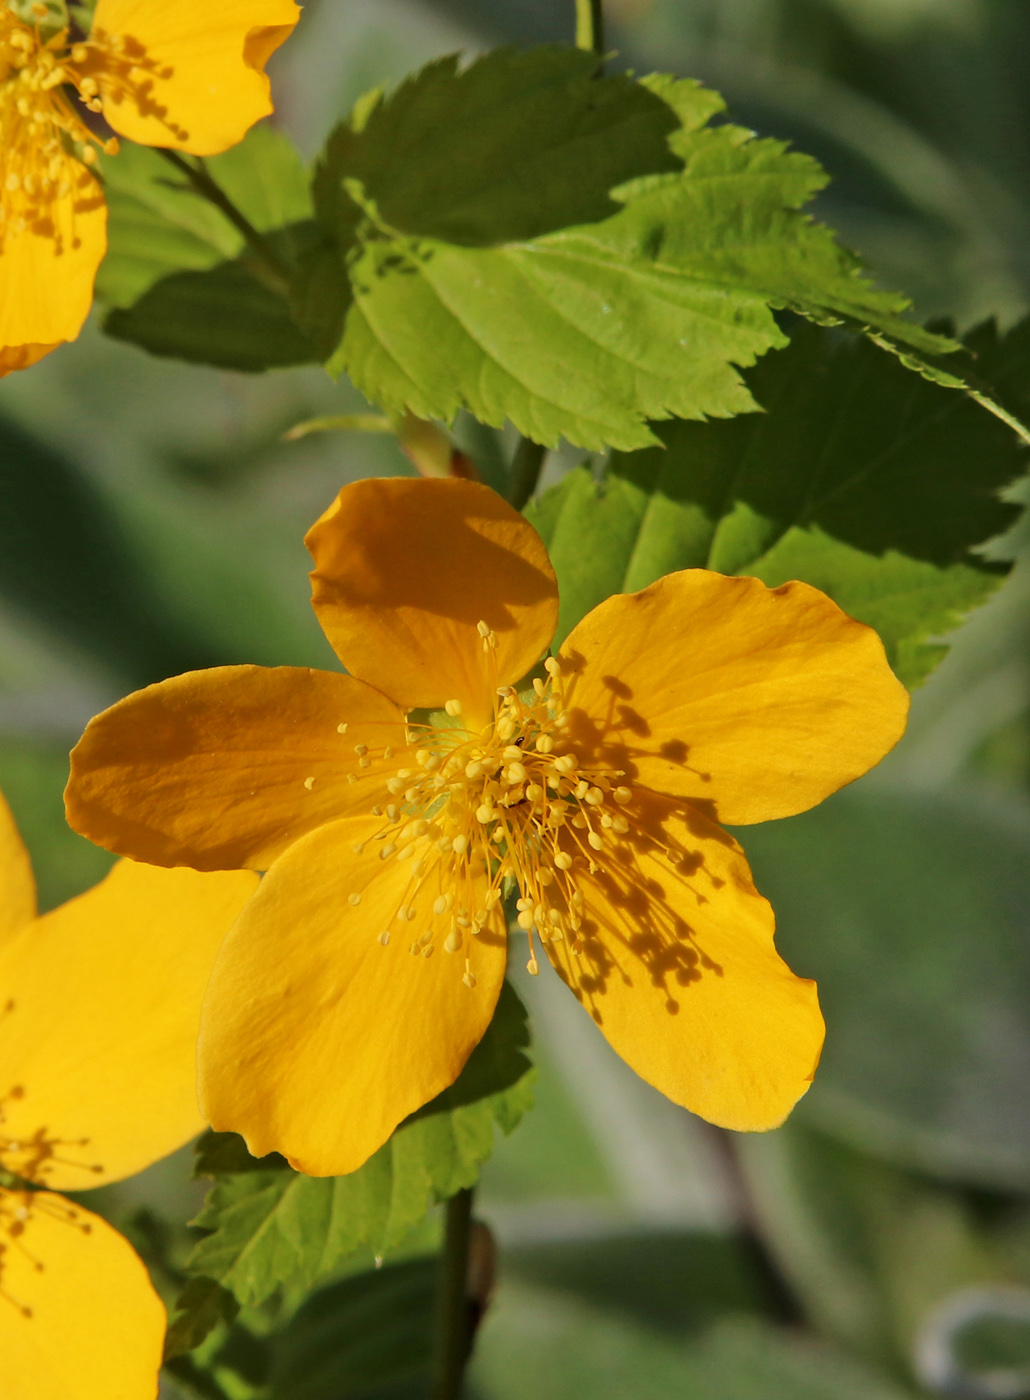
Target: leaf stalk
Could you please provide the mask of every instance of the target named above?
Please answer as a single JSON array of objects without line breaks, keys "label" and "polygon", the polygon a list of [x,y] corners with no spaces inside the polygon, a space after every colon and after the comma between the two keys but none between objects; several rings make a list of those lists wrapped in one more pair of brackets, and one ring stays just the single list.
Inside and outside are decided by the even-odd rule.
[{"label": "leaf stalk", "polygon": [[576,46],[601,56],[605,53],[604,40],[603,5],[601,0],[576,0]]},{"label": "leaf stalk", "polygon": [[292,278],[292,270],[274,248],[227,195],[209,173],[202,159],[198,158],[195,164],[188,161],[178,152],[167,148],[159,148],[159,153],[185,177],[194,191],[218,209],[242,236],[251,252],[259,259],[265,271],[282,292],[288,291]]}]

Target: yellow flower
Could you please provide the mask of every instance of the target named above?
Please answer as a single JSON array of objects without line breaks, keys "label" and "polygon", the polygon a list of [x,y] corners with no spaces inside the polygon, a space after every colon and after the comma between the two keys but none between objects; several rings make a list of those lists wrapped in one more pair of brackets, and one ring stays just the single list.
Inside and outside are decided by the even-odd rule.
[{"label": "yellow flower", "polygon": [[99,148],[112,154],[118,142],[95,135],[88,114],[102,115],[112,130],[140,143],[204,155],[223,151],[240,140],[252,124],[272,110],[264,64],[295,25],[300,13],[293,0],[98,0],[89,37],[77,43],[65,29],[50,35],[25,22],[0,0],[0,349],[0,375],[32,365],[59,343],[76,338],[90,307],[96,270],[106,250],[106,209],[102,187],[93,169]]},{"label": "yellow flower", "polygon": [[94,1187],[133,1174],[184,1143],[204,1126],[196,1102],[196,1040],[203,992],[219,943],[258,882],[251,872],[200,875],[120,862],[100,885],[45,916],[37,917],[32,869],[6,805],[0,796],[0,1166],[6,1175],[0,1188],[0,1393],[8,1400],[154,1400],[166,1320],[145,1268],[126,1240],[106,1222],[56,1192]]},{"label": "yellow flower", "polygon": [[207,995],[200,1044],[201,1102],[216,1126],[241,1132],[257,1155],[276,1148],[310,1175],[345,1173],[359,1166],[403,1118],[452,1083],[489,1022],[504,974],[507,941],[501,903],[507,878],[519,886],[518,917],[536,971],[540,946],[624,1060],[671,1098],[719,1125],[756,1131],[778,1125],[813,1078],[824,1033],[813,983],[795,978],[773,949],[773,918],[734,839],[717,824],[763,821],[804,810],[875,764],[903,733],[908,702],[875,634],[802,582],[771,590],[756,580],[693,570],[670,575],[637,594],[613,596],[586,617],[522,692],[511,688],[540,662],[557,626],[558,588],[543,544],[531,526],[488,488],[460,480],[386,479],[349,485],[309,534],[316,613],[349,674],[239,666],[188,674],[135,693],[92,721],[74,753],[66,805],[71,825],[102,845],[157,864],[269,869],[222,948]]}]

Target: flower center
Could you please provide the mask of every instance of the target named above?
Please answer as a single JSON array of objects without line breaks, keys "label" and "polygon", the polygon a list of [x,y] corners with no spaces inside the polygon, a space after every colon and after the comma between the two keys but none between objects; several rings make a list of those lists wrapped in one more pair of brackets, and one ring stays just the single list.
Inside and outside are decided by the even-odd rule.
[{"label": "flower center", "polygon": [[100,111],[97,82],[79,71],[90,50],[86,44],[67,47],[67,31],[61,31],[47,40],[5,8],[0,8],[0,144],[5,155],[0,193],[0,253],[7,238],[29,231],[53,239],[59,252],[78,245],[73,222],[55,215],[55,203],[69,199],[87,206],[98,197],[97,183],[87,168],[96,162],[98,149],[110,154],[118,149],[115,139],[105,141],[91,132],[74,106],[69,90],[75,91],[90,110]]},{"label": "flower center", "polygon": [[[572,954],[579,954],[582,898],[576,879],[583,870],[597,871],[607,849],[625,838],[630,829],[624,809],[633,796],[622,771],[583,762],[572,745],[561,665],[549,657],[531,689],[520,694],[507,685],[497,689],[492,722],[476,734],[463,725],[460,701],[449,701],[437,724],[408,722],[409,748],[385,785],[392,800],[371,810],[384,823],[374,836],[382,861],[395,859],[409,866],[410,881],[396,920],[418,924],[418,936],[409,942],[410,953],[429,958],[440,943],[446,953],[465,952],[465,985],[476,985],[469,958],[471,941],[481,933],[491,909],[517,889],[517,922],[529,940],[529,972],[539,972],[534,941],[568,941]],[[358,744],[358,763],[365,768],[394,758],[389,747],[377,754]],[[487,624],[478,624],[485,650],[492,650],[496,641]],[[378,938],[385,947],[392,936],[388,928]]]}]

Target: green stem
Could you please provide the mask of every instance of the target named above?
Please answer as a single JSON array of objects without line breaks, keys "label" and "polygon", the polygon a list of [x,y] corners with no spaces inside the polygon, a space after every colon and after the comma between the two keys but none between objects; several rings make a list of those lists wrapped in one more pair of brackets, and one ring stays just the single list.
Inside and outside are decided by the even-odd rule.
[{"label": "green stem", "polygon": [[202,160],[198,158],[196,164],[191,163],[176,151],[160,147],[160,154],[185,176],[193,190],[221,211],[242,236],[250,249],[261,262],[270,279],[276,283],[281,291],[287,290],[292,279],[292,271],[266,238],[260,233],[225,193],[208,172]]},{"label": "green stem", "polygon": [[509,503],[521,511],[533,495],[537,487],[547,452],[546,447],[522,436],[514,454],[510,470],[507,496]]},{"label": "green stem", "polygon": [[470,1313],[467,1284],[472,1219],[473,1189],[463,1189],[447,1201],[445,1236],[439,1267],[434,1338],[431,1400],[460,1400],[464,1370],[470,1351]]},{"label": "green stem", "polygon": [[602,0],[576,0],[576,47],[592,51],[600,56],[604,54],[604,32]]}]

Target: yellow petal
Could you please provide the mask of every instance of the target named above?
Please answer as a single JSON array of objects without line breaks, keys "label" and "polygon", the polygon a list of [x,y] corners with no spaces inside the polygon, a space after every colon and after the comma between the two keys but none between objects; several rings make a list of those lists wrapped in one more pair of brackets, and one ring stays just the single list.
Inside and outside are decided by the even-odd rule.
[{"label": "yellow petal", "polygon": [[34,200],[31,206],[22,193],[1,192],[0,233],[0,374],[30,366],[61,342],[75,339],[91,307],[96,270],[106,250],[106,207],[98,181],[78,162],[67,157],[65,177],[71,185],[67,195],[44,204]]},{"label": "yellow petal", "polygon": [[259,881],[252,872],[210,873],[159,869],[122,861],[98,886],[26,927],[0,950],[0,991],[5,1003],[0,1021],[0,1084],[3,1090],[0,1163],[23,1176],[63,1189],[80,1190],[134,1173],[178,1147],[203,1128],[196,1097],[196,1043],[204,991],[220,943]]},{"label": "yellow petal", "polygon": [[608,747],[613,763],[652,789],[703,803],[719,821],[732,825],[763,821],[804,811],[875,765],[902,736],[908,712],[908,695],[887,664],[882,644],[874,630],[850,618],[819,590],[796,581],[771,590],[757,580],[690,570],[669,575],[638,594],[609,597],[580,623],[562,646],[563,665],[574,675],[569,695],[577,747]]},{"label": "yellow petal", "polygon": [[611,846],[602,858],[604,870],[576,879],[583,898],[580,954],[573,953],[570,939],[546,945],[551,959],[616,1051],[642,1077],[674,1101],[719,1126],[748,1132],[778,1126],[809,1086],[819,1059],[824,1032],[814,983],[794,976],[775,951],[773,910],[755,890],[745,858],[731,837],[696,811],[640,791],[628,812],[636,830],[646,833]]},{"label": "yellow petal", "polygon": [[100,54],[85,70],[99,82],[104,102],[104,115],[116,131],[142,144],[175,148],[199,155],[211,155],[238,143],[253,124],[273,110],[264,64],[295,26],[301,13],[293,0],[163,0],[98,0],[90,35]]},{"label": "yellow petal", "polygon": [[[492,715],[491,700],[497,686],[519,680],[538,661],[551,641],[557,618],[557,584],[543,544],[529,523],[489,488],[470,481],[394,479],[363,480],[344,488],[337,499],[305,539],[314,559],[312,604],[332,645],[349,671],[379,688],[405,707],[437,707],[454,698],[461,701],[470,720],[484,722]],[[482,620],[495,632],[496,646],[485,646],[476,625]]]},{"label": "yellow petal", "polygon": [[[367,812],[384,782],[383,749],[405,745],[403,718],[397,707],[366,685],[343,675],[300,668],[236,666],[189,673],[136,692],[92,720],[72,755],[66,806],[71,827],[109,849],[155,865],[189,864],[198,869],[264,868],[298,836],[356,807]],[[367,746],[373,761],[361,767],[357,746]]]},{"label": "yellow petal", "polygon": [[15,933],[33,920],[37,911],[35,882],[30,860],[6,801],[0,793],[0,948]]},{"label": "yellow petal", "polygon": [[101,1218],[50,1192],[31,1194],[0,1189],[0,1393],[8,1400],[155,1400],[166,1321],[165,1311],[151,1284],[146,1269],[127,1241]]},{"label": "yellow petal", "polygon": [[[507,945],[498,906],[461,951],[448,952],[444,946],[451,919],[463,902],[471,913],[486,889],[485,877],[453,892],[455,909],[434,918],[431,906],[446,893],[431,857],[421,890],[413,891],[408,860],[399,861],[372,837],[382,824],[371,818],[347,818],[304,837],[274,865],[218,955],[204,1007],[199,1053],[201,1104],[214,1127],[242,1133],[255,1156],[279,1150],[302,1172],[315,1176],[345,1174],[358,1168],[388,1137],[398,1123],[453,1082],[490,1021],[503,978]],[[411,954],[411,945],[434,929],[432,955]],[[467,956],[476,981],[472,988],[463,983]],[[415,918],[397,917],[410,905]]]}]

